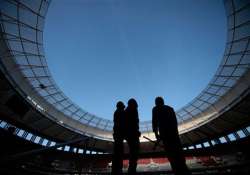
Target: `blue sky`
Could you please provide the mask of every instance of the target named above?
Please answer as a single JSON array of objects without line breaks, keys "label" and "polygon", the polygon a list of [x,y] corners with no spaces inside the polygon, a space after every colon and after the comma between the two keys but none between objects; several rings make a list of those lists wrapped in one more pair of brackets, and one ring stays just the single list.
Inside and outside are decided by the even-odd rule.
[{"label": "blue sky", "polygon": [[120,99],[126,103],[131,96],[136,99],[139,105],[140,120],[150,120],[155,97],[160,96],[164,97],[166,103],[172,106],[177,110],[198,95],[200,91],[204,89],[214,74],[219,64],[223,54],[226,40],[226,20],[223,2],[216,0],[53,0],[49,8],[46,21],[44,35],[45,51],[51,73],[59,87],[78,105],[89,112],[103,118],[111,119],[114,111],[116,102]]}]

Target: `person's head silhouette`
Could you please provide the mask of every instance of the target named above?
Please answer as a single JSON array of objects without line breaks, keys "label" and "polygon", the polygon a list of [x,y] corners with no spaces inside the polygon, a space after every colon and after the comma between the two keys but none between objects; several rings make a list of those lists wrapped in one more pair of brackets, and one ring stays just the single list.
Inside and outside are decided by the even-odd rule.
[{"label": "person's head silhouette", "polygon": [[117,109],[124,109],[125,107],[124,103],[120,101],[119,102],[118,101],[116,105]]},{"label": "person's head silhouette", "polygon": [[158,106],[163,106],[164,104],[164,99],[161,97],[156,97],[155,101],[155,105]]},{"label": "person's head silhouette", "polygon": [[139,107],[138,106],[138,105],[135,99],[131,98],[132,99],[129,99],[128,103],[128,107],[135,108]]}]

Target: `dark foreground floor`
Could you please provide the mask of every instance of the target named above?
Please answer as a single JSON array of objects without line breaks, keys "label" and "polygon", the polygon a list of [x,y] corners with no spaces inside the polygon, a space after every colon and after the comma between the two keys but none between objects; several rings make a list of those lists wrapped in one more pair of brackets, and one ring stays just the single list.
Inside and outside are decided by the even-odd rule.
[{"label": "dark foreground floor", "polygon": [[[70,171],[55,169],[51,169],[42,167],[34,166],[26,166],[28,165],[17,168],[12,168],[10,169],[5,166],[5,167],[1,166],[0,169],[0,174],[9,175],[108,175],[111,173],[109,172],[82,172]],[[250,175],[250,168],[249,164],[245,164],[245,165],[225,167],[221,167],[202,169],[191,169],[192,175]],[[161,171],[153,172],[155,171],[151,171],[149,172],[139,172],[136,174],[141,175],[172,175],[173,173],[169,171],[167,172]],[[124,175],[128,174],[124,173]]]}]

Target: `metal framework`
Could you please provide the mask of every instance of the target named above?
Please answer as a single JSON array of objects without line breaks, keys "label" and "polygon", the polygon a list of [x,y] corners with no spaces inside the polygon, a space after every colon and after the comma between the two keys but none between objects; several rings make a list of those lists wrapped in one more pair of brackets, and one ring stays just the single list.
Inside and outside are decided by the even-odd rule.
[{"label": "metal framework", "polygon": [[[33,105],[46,116],[64,126],[78,132],[105,139],[112,139],[112,133],[113,121],[98,117],[82,109],[68,98],[60,89],[56,84],[51,75],[47,64],[43,46],[43,32],[46,14],[51,0],[37,0],[33,1],[23,0],[0,0],[0,20],[1,46],[8,48],[0,50],[0,66],[1,70],[6,72],[10,81],[27,101]],[[250,64],[250,2],[246,0],[239,1],[235,0],[225,0],[224,2],[226,11],[228,35],[224,54],[221,62],[215,74],[205,89],[195,98],[189,103],[177,111],[180,132],[183,133],[191,130],[217,117],[221,111],[228,107],[231,102],[239,97],[241,92],[250,87],[241,85],[237,93],[233,92],[238,86],[240,80],[244,82],[244,76],[249,72]],[[140,131],[148,136],[152,136],[151,121],[144,121],[140,123]]]}]

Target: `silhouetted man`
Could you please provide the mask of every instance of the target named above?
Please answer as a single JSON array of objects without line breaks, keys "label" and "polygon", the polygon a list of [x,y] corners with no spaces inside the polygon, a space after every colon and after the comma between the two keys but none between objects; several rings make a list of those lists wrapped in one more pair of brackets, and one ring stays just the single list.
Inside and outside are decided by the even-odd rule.
[{"label": "silhouetted man", "polygon": [[164,101],[162,97],[157,97],[155,100],[155,106],[152,111],[152,121],[153,131],[158,141],[162,140],[170,162],[172,169],[175,174],[176,175],[190,175],[190,173],[187,167],[185,162],[185,158],[183,154],[182,149],[181,143],[179,138],[177,121],[175,113],[172,107],[165,105],[164,106]]},{"label": "silhouetted man", "polygon": [[140,145],[139,139],[140,135],[139,126],[139,119],[137,107],[138,107],[137,103],[135,99],[131,99],[128,101],[128,105],[125,111],[125,123],[124,121],[125,127],[125,138],[128,144],[129,148],[129,153],[130,151],[129,158],[129,163],[128,174],[133,175],[137,174],[136,173],[137,164],[139,148],[139,143]]},{"label": "silhouetted man", "polygon": [[123,140],[125,139],[124,134],[125,124],[124,126],[125,118],[125,110],[124,112],[125,105],[120,101],[119,101],[116,106],[117,108],[115,112],[114,111],[114,116],[113,120],[114,124],[113,130],[114,146],[113,154],[112,167],[112,174],[115,175],[120,175],[122,174],[123,160]]}]

